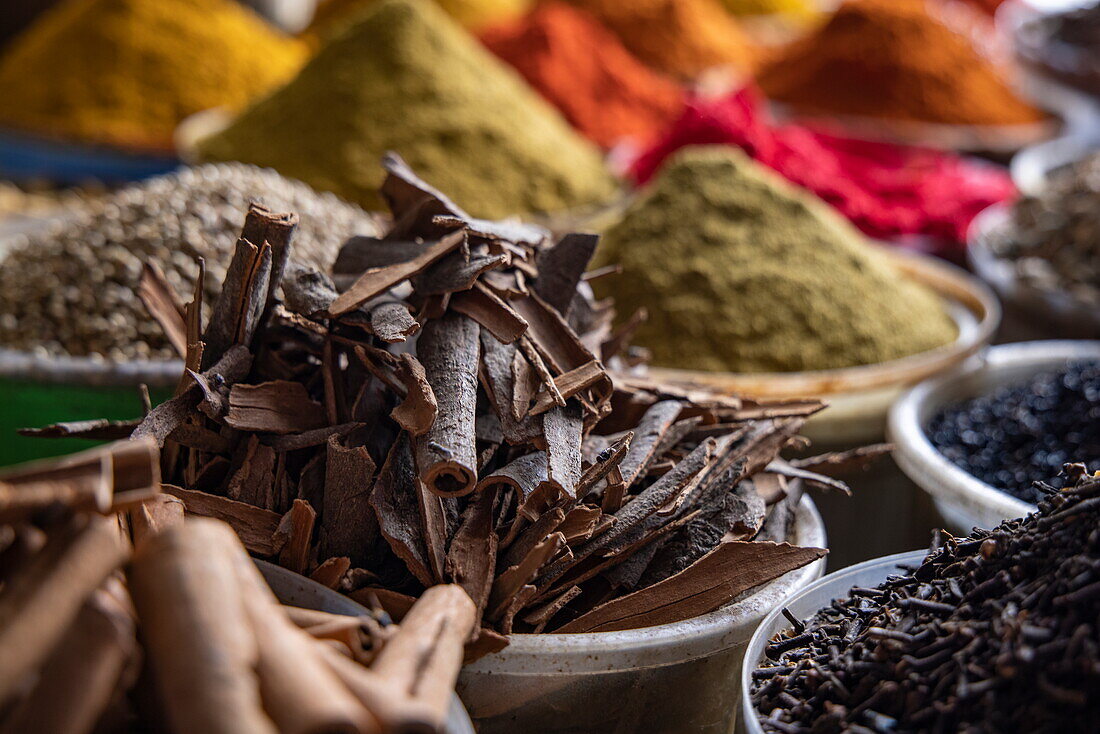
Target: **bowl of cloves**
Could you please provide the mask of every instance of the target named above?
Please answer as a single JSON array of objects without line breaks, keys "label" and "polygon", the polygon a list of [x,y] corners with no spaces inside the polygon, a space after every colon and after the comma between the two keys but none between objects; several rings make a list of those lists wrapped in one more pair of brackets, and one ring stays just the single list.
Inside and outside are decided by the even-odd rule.
[{"label": "bowl of cloves", "polygon": [[1100,607],[1097,583],[1089,572],[1100,560],[1093,538],[1099,515],[1100,478],[1088,474],[1082,465],[1068,465],[1062,473],[1066,488],[1051,491],[1032,514],[962,537],[938,536],[932,550],[882,558],[824,577],[767,618],[752,639],[742,672],[744,725],[751,734],[821,731],[1090,731],[1100,716],[1100,701],[1092,693],[1100,683],[1095,621]]}]

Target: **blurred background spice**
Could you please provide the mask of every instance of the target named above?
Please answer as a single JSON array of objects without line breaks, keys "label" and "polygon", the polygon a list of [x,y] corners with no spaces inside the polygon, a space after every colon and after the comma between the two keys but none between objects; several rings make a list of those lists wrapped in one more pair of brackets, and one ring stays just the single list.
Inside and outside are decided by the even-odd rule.
[{"label": "blurred background spice", "polygon": [[295,239],[295,257],[312,267],[329,268],[338,248],[350,235],[375,234],[374,217],[330,194],[318,194],[300,182],[285,179],[273,171],[234,163],[189,168],[125,188],[106,198],[67,208],[65,218],[32,235],[16,237],[0,268],[0,346],[53,355],[97,355],[116,360],[135,358],[168,358],[176,356],[161,329],[135,294],[144,260],[158,264],[182,301],[189,301],[197,274],[195,259],[202,256],[206,265],[206,304],[213,303],[251,201],[257,200],[276,210],[299,212],[301,220]]},{"label": "blurred background spice", "polygon": [[649,69],[626,50],[614,35],[604,28],[588,13],[557,0],[551,0],[516,22],[492,27],[482,35],[482,40],[491,51],[514,67],[537,90],[560,110],[571,124],[587,137],[607,149],[625,139],[644,143],[662,131],[679,113],[683,106],[685,93],[675,81]]},{"label": "blurred background spice", "polygon": [[728,67],[742,74],[749,72],[755,67],[758,51],[757,47],[726,12],[717,0],[632,0],[626,3],[619,0],[570,0],[574,4],[590,12],[612,31],[635,56],[659,71],[685,78],[692,78],[713,67]]},{"label": "blurred background spice", "polygon": [[672,158],[619,221],[606,232],[599,254],[603,262],[622,263],[623,274],[597,282],[598,293],[613,296],[621,314],[645,307],[650,317],[638,330],[636,342],[652,351],[655,364],[711,371],[757,372],[818,370],[884,362],[944,345],[956,336],[956,328],[936,295],[905,279],[833,209],[729,147],[688,148]]},{"label": "blurred background spice", "polygon": [[722,143],[737,146],[757,161],[810,190],[844,214],[867,235],[883,239],[896,239],[919,234],[909,245],[960,262],[964,259],[967,230],[975,216],[991,205],[1015,196],[1015,188],[1007,172],[999,166],[930,149],[844,138],[793,124],[778,125],[755,89],[749,87],[720,98],[693,97],[675,123],[660,138],[633,161],[630,178],[643,184],[652,178],[671,154],[685,146]]},{"label": "blurred background spice", "polygon": [[0,125],[67,140],[127,147],[170,149],[176,125],[186,116],[213,107],[239,108],[294,74],[306,57],[305,45],[273,28],[253,12],[229,0],[65,0],[45,13],[4,51],[0,65]]},{"label": "blurred background spice", "polygon": [[817,31],[783,49],[760,73],[759,82],[769,97],[792,106],[799,113],[852,115],[958,125],[1005,125],[1034,123],[1044,116],[1012,91],[996,62],[984,57],[971,38],[947,25],[935,3],[924,0],[849,0]]},{"label": "blurred background spice", "polygon": [[814,17],[820,13],[813,0],[722,0],[722,3],[729,12],[736,16],[775,15],[804,20]]},{"label": "blurred background spice", "polygon": [[243,113],[228,128],[200,143],[200,152],[206,159],[243,161],[266,166],[367,207],[378,207],[382,171],[377,162],[386,151],[395,150],[432,184],[451,193],[458,204],[477,216],[497,217],[534,212],[549,212],[602,202],[612,196],[615,187],[595,147],[581,137],[513,71],[488,52],[429,0],[383,0],[325,46],[296,79]]},{"label": "blurred background spice", "polygon": [[928,438],[948,460],[980,480],[1028,502],[1037,503],[1044,494],[1033,486],[1035,482],[1050,482],[1057,487],[1063,486],[1057,478],[1063,464],[1071,462],[1086,462],[1090,470],[1100,469],[1100,363],[1072,363],[1062,370],[1042,373],[1027,380],[1003,387],[989,394],[952,406],[934,417],[927,429]]},{"label": "blurred background spice", "polygon": [[[476,31],[492,24],[506,22],[518,18],[534,4],[534,0],[435,0],[446,12],[467,28]],[[324,35],[351,21],[377,0],[321,0],[317,6],[313,21],[309,29],[309,33]]]}]

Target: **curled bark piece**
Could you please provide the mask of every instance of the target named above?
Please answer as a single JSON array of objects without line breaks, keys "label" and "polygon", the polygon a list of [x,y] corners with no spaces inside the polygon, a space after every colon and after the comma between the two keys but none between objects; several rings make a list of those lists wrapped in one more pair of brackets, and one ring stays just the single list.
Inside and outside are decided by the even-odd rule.
[{"label": "curled bark piece", "polygon": [[520,514],[527,516],[531,519],[537,517],[539,506],[545,504],[547,490],[548,464],[545,452],[537,451],[522,456],[482,479],[478,486],[478,491],[488,491],[492,488],[503,485],[516,491]]},{"label": "curled bark piece", "polygon": [[396,343],[403,342],[417,331],[420,325],[411,314],[406,305],[393,301],[380,304],[370,310],[370,324],[374,334],[387,343]]},{"label": "curled bark piece", "polygon": [[444,497],[462,496],[474,491],[477,480],[477,459],[475,435],[479,348],[479,332],[476,324],[466,317],[453,313],[427,323],[418,342],[418,356],[438,404],[438,412],[431,428],[416,441],[417,464],[423,481],[430,490]]},{"label": "curled bark piece", "polygon": [[393,419],[414,437],[421,436],[430,430],[435,421],[438,410],[438,403],[432,388],[428,381],[424,367],[416,358],[404,352],[398,356],[395,372],[395,376],[404,386],[406,390],[404,400],[389,414]]}]

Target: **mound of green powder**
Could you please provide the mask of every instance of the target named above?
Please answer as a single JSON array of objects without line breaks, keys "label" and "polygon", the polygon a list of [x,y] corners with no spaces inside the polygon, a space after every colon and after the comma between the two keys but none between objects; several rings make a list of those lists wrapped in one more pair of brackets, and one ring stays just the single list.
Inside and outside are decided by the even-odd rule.
[{"label": "mound of green powder", "polygon": [[652,184],[605,235],[599,255],[603,263],[621,263],[624,273],[597,281],[601,296],[613,296],[620,314],[645,306],[650,316],[635,340],[652,351],[655,364],[708,371],[779,372],[829,369],[882,362],[938,347],[952,340],[958,331],[937,296],[903,277],[859,233],[825,203],[797,189],[730,147],[689,148],[670,161]]},{"label": "mound of green powder", "polygon": [[377,162],[386,151],[397,151],[424,179],[447,193],[474,216],[493,218],[533,212],[551,212],[602,202],[614,193],[614,184],[596,148],[582,138],[513,71],[502,64],[429,0],[383,0],[330,41],[294,80],[242,114],[229,128],[200,143],[200,154],[209,159],[238,160],[269,167],[370,208],[380,204],[377,192],[384,172]]}]

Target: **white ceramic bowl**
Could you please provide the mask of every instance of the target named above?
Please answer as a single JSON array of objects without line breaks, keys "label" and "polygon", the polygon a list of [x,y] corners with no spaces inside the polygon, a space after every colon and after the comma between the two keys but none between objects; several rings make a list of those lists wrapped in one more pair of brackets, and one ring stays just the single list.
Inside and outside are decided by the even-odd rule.
[{"label": "white ceramic bowl", "polygon": [[[511,635],[509,647],[463,668],[458,685],[459,694],[482,734],[529,732],[552,734],[599,732],[662,734],[685,732],[728,734],[735,723],[740,663],[753,630],[769,612],[782,606],[785,600],[821,576],[825,567],[823,559],[786,575],[726,608],[682,622],[635,630],[582,634]],[[804,546],[826,547],[825,528],[811,500],[805,496],[797,513],[792,542]]]},{"label": "white ceramic bowl", "polygon": [[1100,359],[1100,341],[1036,341],[992,347],[981,357],[942,377],[922,383],[902,397],[894,406],[889,414],[888,437],[894,445],[894,460],[911,480],[931,495],[937,507],[955,531],[967,533],[974,527],[992,528],[1005,519],[1023,516],[1034,510],[1034,506],[982,482],[953,464],[932,445],[924,429],[933,416],[948,405],[989,393],[1002,386],[1026,380],[1035,374],[1064,366],[1068,360]]},{"label": "white ceramic bowl", "polygon": [[[836,599],[846,597],[853,586],[874,587],[886,580],[888,576],[898,573],[898,565],[917,566],[926,555],[927,551],[914,551],[868,561],[825,576],[809,586],[788,601],[784,606],[799,620],[807,619]],[[740,701],[743,729],[748,734],[764,734],[751,701],[752,674],[763,657],[764,647],[775,634],[790,626],[779,607],[775,610],[760,624],[749,643],[744,659],[741,674],[741,694]]]},{"label": "white ceramic bowl", "polygon": [[[349,616],[360,616],[370,614],[367,609],[353,600],[310,579],[268,562],[256,559],[255,562],[271,588],[282,603],[314,610]],[[475,734],[475,730],[458,697],[453,695],[446,727],[446,734]]]}]

